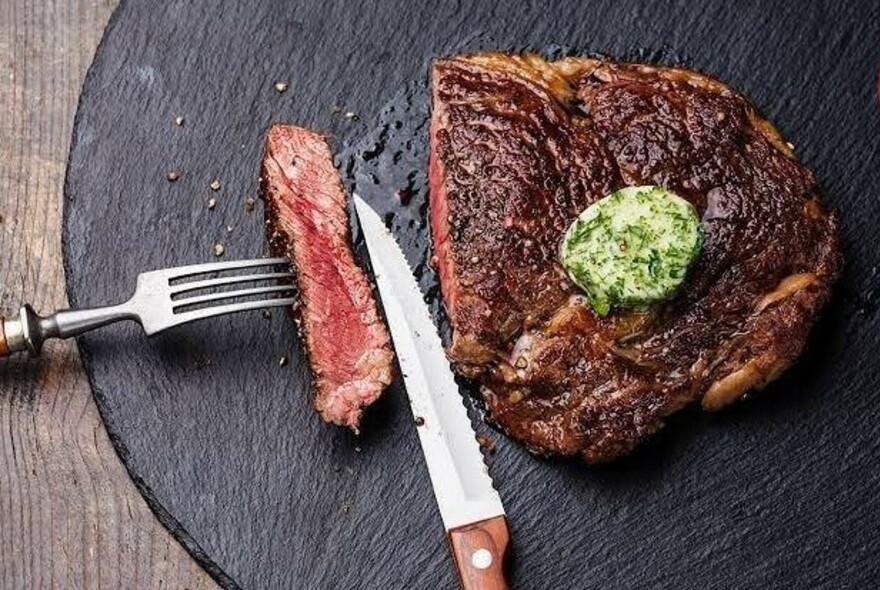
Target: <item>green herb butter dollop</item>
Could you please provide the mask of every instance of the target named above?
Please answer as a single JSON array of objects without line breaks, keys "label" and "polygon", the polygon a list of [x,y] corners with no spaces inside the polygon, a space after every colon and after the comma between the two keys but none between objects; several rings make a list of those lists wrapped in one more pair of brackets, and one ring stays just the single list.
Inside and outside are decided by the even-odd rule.
[{"label": "green herb butter dollop", "polygon": [[592,306],[599,315],[607,315],[612,307],[640,307],[670,298],[685,280],[689,268],[699,255],[703,242],[703,234],[697,213],[692,205],[672,192],[658,186],[626,187],[614,192],[585,209],[572,224],[563,238],[560,255],[562,264],[573,281],[585,291]]}]

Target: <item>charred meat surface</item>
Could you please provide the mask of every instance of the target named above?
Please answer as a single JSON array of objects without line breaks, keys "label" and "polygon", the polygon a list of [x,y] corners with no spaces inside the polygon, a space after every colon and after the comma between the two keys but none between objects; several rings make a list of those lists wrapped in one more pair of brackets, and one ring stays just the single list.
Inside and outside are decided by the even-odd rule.
[{"label": "charred meat surface", "polygon": [[315,376],[315,407],[325,421],[357,429],[363,408],[376,400],[391,381],[393,357],[389,335],[378,314],[377,305],[366,275],[356,262],[352,251],[345,190],[334,166],[330,149],[324,137],[308,129],[285,125],[274,125],[268,133],[261,178],[270,244],[275,254],[287,256],[295,267],[300,300],[297,312],[300,321],[311,366]]},{"label": "charred meat surface", "polygon": [[[533,55],[513,56],[493,53],[439,60],[433,66],[430,179],[432,232],[443,297],[454,331],[448,354],[463,375],[478,379],[493,422],[537,453],[582,456],[587,462],[602,462],[624,455],[659,428],[670,415],[696,400],[713,411],[772,381],[797,358],[842,266],[835,217],[823,209],[813,174],[800,164],[774,127],[758,115],[751,103],[717,80],[686,70],[576,58],[550,62]],[[603,319],[595,314],[560,266],[557,256],[564,231],[583,209],[616,189],[641,185],[661,185],[690,201],[699,213],[705,236],[703,251],[682,290],[673,299],[640,311],[616,310]]]}]

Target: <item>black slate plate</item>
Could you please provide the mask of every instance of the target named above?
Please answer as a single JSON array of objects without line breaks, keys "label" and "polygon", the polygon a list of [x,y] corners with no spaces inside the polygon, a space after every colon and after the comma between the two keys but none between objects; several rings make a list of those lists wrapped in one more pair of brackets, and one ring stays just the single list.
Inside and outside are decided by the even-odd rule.
[{"label": "black slate plate", "polygon": [[[472,2],[327,2],[178,0],[170,2],[124,2],[115,13],[89,74],[77,116],[66,186],[65,253],[70,300],[79,307],[126,297],[139,271],[209,260],[214,242],[223,242],[228,258],[252,257],[265,252],[261,210],[244,213],[245,195],[255,195],[264,131],[273,120],[309,125],[333,135],[347,181],[388,214],[426,289],[437,289],[424,264],[425,81],[430,57],[480,47],[608,54],[619,58],[683,64],[715,75],[752,98],[794,144],[801,158],[816,171],[829,204],[841,210],[847,274],[801,362],[763,395],[716,416],[689,411],[633,457],[602,469],[533,457],[481,424],[478,429],[498,441],[493,471],[512,523],[514,540],[513,580],[517,588],[866,588],[877,583],[880,539],[877,266],[880,113],[875,92],[880,13],[877,3],[664,2],[650,5],[631,0],[506,3]],[[252,588],[449,588],[456,583],[406,401],[397,385],[369,415],[361,437],[321,423],[310,407],[309,379],[291,322],[277,311],[268,321],[257,313],[203,322],[146,341],[132,325],[107,329],[79,340],[97,401],[120,456],[160,519],[224,586]],[[394,206],[393,193],[408,186],[414,195],[408,206]],[[182,174],[174,184],[163,177],[172,167]],[[277,80],[291,83],[284,94],[272,88]],[[216,194],[207,187],[215,177],[223,183]],[[205,208],[210,195],[219,200],[215,211]],[[178,114],[187,120],[181,129],[171,123]]]}]

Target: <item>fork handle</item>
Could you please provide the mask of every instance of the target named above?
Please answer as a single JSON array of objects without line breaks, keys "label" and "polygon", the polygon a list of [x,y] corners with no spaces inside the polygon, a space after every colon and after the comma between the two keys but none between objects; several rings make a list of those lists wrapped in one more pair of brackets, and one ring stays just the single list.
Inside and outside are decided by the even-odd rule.
[{"label": "fork handle", "polygon": [[124,305],[80,310],[63,310],[44,317],[37,315],[30,305],[23,305],[17,317],[0,319],[0,357],[8,356],[14,353],[27,351],[33,356],[38,355],[45,340],[52,338],[69,338],[108,324],[127,319],[138,319],[135,315],[129,312]]},{"label": "fork handle", "polygon": [[31,345],[34,341],[30,334],[41,333],[38,326],[39,318],[28,304],[21,308],[19,315],[8,318],[0,318],[0,358],[19,352],[30,350],[33,355],[38,354],[43,341],[38,339],[33,349]]},{"label": "fork handle", "polygon": [[10,352],[7,342],[5,332],[5,320],[0,319],[0,357],[7,356],[11,353]]}]

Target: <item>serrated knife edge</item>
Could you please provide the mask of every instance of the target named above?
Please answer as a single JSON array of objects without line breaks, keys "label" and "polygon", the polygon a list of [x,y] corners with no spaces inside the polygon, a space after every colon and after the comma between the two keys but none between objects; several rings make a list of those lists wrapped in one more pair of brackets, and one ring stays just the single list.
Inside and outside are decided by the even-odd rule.
[{"label": "serrated knife edge", "polygon": [[504,511],[500,498],[493,485],[471,422],[422,293],[401,249],[376,212],[358,196],[354,194],[353,199],[373,268],[413,413],[419,424],[417,430],[444,526],[448,530],[503,515]]}]

